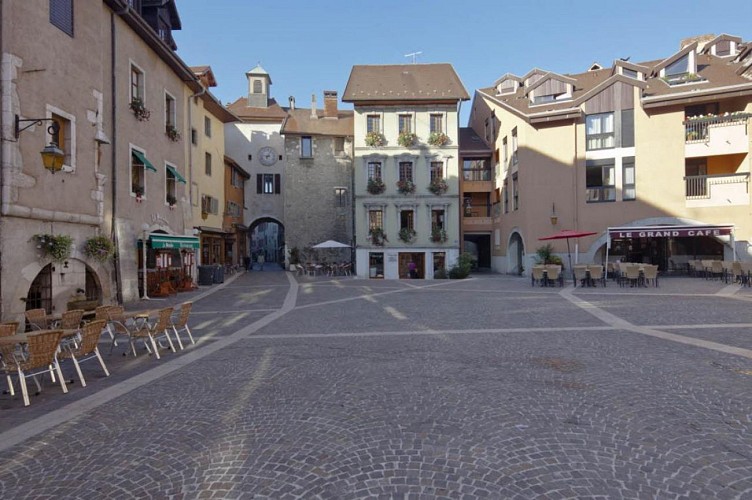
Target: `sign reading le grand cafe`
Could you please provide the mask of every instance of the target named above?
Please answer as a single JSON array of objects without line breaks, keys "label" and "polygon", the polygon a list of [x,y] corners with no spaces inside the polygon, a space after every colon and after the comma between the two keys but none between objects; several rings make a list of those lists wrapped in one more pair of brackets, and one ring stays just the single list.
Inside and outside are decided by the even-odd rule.
[{"label": "sign reading le grand cafe", "polygon": [[733,226],[683,226],[675,227],[653,227],[613,228],[609,228],[609,237],[615,239],[648,238],[663,238],[668,237],[672,238],[681,237],[693,237],[724,236],[731,235],[733,230]]}]

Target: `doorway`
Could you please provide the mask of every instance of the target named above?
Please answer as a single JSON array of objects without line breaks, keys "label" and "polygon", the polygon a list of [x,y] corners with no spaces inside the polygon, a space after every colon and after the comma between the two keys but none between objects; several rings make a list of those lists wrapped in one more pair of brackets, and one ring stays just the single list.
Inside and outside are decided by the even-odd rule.
[{"label": "doorway", "polygon": [[476,258],[476,264],[478,268],[491,268],[491,238],[490,234],[464,234],[464,250],[473,254]]},{"label": "doorway", "polygon": [[409,264],[412,260],[416,267],[416,279],[425,279],[425,254],[421,252],[414,252],[410,253],[406,252],[399,252],[398,267],[399,279],[410,279],[409,272]]}]

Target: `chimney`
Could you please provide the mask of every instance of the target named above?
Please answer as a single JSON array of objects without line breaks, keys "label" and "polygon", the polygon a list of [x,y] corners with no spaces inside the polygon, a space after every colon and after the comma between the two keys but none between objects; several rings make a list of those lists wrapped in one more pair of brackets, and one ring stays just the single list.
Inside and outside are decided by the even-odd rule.
[{"label": "chimney", "polygon": [[324,116],[328,118],[338,118],[338,111],[337,104],[338,100],[337,91],[324,91]]},{"label": "chimney", "polygon": [[315,94],[312,94],[311,101],[311,119],[317,119],[318,117],[317,113],[316,100]]},{"label": "chimney", "polygon": [[288,101],[289,99],[289,106],[290,110],[295,110],[295,97],[293,96],[289,96]]}]

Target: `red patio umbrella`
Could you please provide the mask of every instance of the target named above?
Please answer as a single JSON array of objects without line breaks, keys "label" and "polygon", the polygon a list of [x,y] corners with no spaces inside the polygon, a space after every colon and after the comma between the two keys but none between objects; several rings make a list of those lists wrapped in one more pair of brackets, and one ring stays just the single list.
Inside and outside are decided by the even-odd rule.
[{"label": "red patio umbrella", "polygon": [[566,239],[567,243],[568,257],[569,267],[572,273],[574,282],[576,283],[576,279],[574,277],[574,271],[572,265],[571,258],[571,254],[569,240],[571,238],[578,238],[598,234],[597,232],[588,231],[568,230],[562,230],[550,236],[539,238],[539,240],[551,240]]}]

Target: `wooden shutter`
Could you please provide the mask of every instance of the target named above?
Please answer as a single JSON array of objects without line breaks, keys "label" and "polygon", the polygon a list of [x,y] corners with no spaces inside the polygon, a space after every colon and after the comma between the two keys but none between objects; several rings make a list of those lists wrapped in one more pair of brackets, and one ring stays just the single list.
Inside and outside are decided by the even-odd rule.
[{"label": "wooden shutter", "polygon": [[279,174],[274,174],[274,190],[275,194],[280,194],[281,190],[281,175]]},{"label": "wooden shutter", "polygon": [[263,175],[261,174],[257,174],[257,194],[261,194],[263,191]]}]

